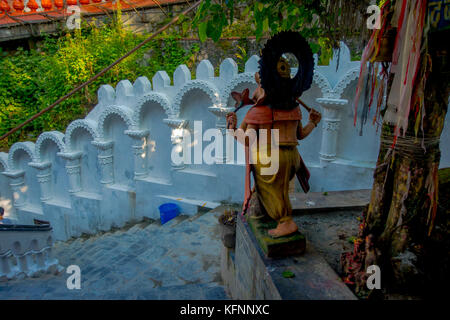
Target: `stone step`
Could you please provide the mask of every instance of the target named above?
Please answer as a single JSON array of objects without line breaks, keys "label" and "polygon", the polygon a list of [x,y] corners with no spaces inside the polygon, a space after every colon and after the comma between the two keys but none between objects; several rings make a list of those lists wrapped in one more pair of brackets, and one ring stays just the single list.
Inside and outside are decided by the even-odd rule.
[{"label": "stone step", "polygon": [[[134,242],[140,241],[143,239],[148,239],[160,237],[163,234],[175,234],[179,231],[189,229],[191,224],[194,224],[197,228],[199,224],[195,223],[196,219],[205,215],[204,212],[191,217],[183,214],[176,217],[167,222],[163,225],[157,220],[145,226],[142,225],[142,223],[138,223],[130,227],[104,233],[96,236],[92,236],[88,238],[76,238],[75,240],[66,242],[59,242],[57,245],[61,248],[69,248],[74,252],[82,251],[87,252],[95,247],[109,247],[111,243],[127,241]],[[199,230],[195,228],[192,230]]]},{"label": "stone step", "polygon": [[307,194],[303,193],[295,193],[294,198],[290,198],[293,210],[293,214],[299,214],[315,212],[320,212],[344,210],[362,210],[370,201],[371,189],[363,189],[361,190],[331,191],[327,192],[311,192]]},{"label": "stone step", "polygon": [[218,232],[214,228],[217,224],[217,211],[206,212],[193,216],[179,215],[162,226],[158,220],[139,223],[109,232],[59,243],[55,247],[55,253],[63,266],[78,265],[81,269],[83,290],[75,292],[66,289],[65,283],[67,278],[64,274],[55,277],[38,280],[32,290],[26,290],[27,282],[21,282],[7,290],[8,296],[20,296],[18,291],[27,292],[26,297],[36,299],[42,298],[49,299],[213,299],[228,299],[224,289],[219,280],[220,274],[219,255],[221,244]]},{"label": "stone step", "polygon": [[[65,242],[59,242],[55,244],[61,248],[70,248],[72,252],[87,252],[93,248],[92,244],[95,241],[96,246],[103,247],[108,247],[110,242],[123,241],[129,241],[135,237],[139,240],[143,237],[157,237],[162,233],[168,232],[167,230],[176,228],[186,220],[186,223],[190,223],[190,218],[189,216],[182,214],[167,222],[163,225],[157,220],[145,226],[140,222],[130,227],[120,229],[110,232],[106,232],[102,234],[85,238],[78,238]],[[191,217],[191,218],[195,218],[197,215]]]},{"label": "stone step", "polygon": [[181,214],[161,225],[160,223],[161,232],[164,229],[171,228],[175,228],[180,224],[184,222],[184,221],[188,219],[188,216],[184,214]]},{"label": "stone step", "polygon": [[160,223],[155,223],[148,226],[141,231],[141,233],[146,234],[152,234],[158,231],[158,229],[161,227]]},{"label": "stone step", "polygon": [[154,300],[224,300],[229,299],[226,294],[224,288],[213,284],[191,284],[189,285],[183,285],[163,287],[156,289],[150,289],[146,291],[142,292],[137,295],[137,299]]},{"label": "stone step", "polygon": [[189,218],[189,221],[194,222],[194,221],[200,223],[217,223],[217,218],[224,212],[226,205],[217,204],[217,206],[210,210],[204,212],[200,212],[196,215],[192,217]]},{"label": "stone step", "polygon": [[173,239],[177,236],[178,229],[183,227],[186,224],[190,224],[189,216],[184,215],[180,215],[162,225],[158,221],[148,226],[139,233],[139,235],[146,237],[149,239],[154,239],[158,242],[161,237],[167,238],[166,237]]},{"label": "stone step", "polygon": [[158,195],[154,197],[158,200],[155,200],[162,204],[168,202],[177,204],[180,208],[182,213],[186,215],[194,216],[200,211],[217,208],[221,203],[205,200],[199,199],[185,198],[176,196]]}]

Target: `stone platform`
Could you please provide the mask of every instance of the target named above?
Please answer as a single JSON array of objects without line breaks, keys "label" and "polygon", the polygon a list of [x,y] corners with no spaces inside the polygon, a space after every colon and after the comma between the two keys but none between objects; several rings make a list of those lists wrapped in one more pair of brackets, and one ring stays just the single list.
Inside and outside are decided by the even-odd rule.
[{"label": "stone platform", "polygon": [[294,215],[297,214],[317,212],[323,212],[343,210],[362,210],[370,201],[371,189],[362,189],[360,190],[332,191],[328,192],[311,192],[307,194],[303,193],[295,193],[293,198],[290,198]]},{"label": "stone platform", "polygon": [[306,240],[303,234],[298,231],[291,235],[274,239],[268,234],[268,230],[276,228],[277,223],[273,220],[269,218],[261,219],[246,218],[246,220],[265,255],[270,258],[282,257],[294,255],[299,255],[305,252]]},{"label": "stone platform", "polygon": [[234,299],[315,300],[356,300],[356,298],[321,255],[320,256],[308,242],[304,254],[281,259],[275,259],[267,258],[258,243],[249,226],[242,217],[237,220],[236,246],[234,250],[223,247],[221,257],[221,268],[222,278],[230,296]]}]

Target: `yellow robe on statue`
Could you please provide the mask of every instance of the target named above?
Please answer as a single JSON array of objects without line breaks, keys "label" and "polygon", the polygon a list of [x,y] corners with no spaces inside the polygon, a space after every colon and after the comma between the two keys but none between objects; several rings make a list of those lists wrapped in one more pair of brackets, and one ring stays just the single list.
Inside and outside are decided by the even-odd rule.
[{"label": "yellow robe on statue", "polygon": [[298,152],[296,143],[284,144],[279,145],[279,159],[270,159],[273,161],[278,161],[278,171],[274,174],[266,175],[262,175],[261,169],[270,167],[272,164],[263,164],[268,162],[270,158],[266,158],[270,149],[270,145],[265,147],[256,147],[252,148],[252,159],[256,159],[256,163],[252,165],[254,174],[255,186],[259,199],[269,216],[276,221],[283,222],[290,220],[292,216],[292,207],[289,198],[289,184],[299,168],[300,164],[300,156]]}]

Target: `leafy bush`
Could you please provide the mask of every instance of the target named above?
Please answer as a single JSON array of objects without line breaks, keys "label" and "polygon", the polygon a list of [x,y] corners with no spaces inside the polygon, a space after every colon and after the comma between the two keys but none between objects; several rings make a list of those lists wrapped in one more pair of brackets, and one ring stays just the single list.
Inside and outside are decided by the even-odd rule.
[{"label": "leafy bush", "polygon": [[[39,48],[28,51],[20,48],[12,54],[0,51],[0,135],[4,134],[36,113],[51,104],[77,86],[86,81],[145,39],[149,35],[137,35],[124,28],[119,18],[99,27],[85,24],[82,29],[71,33],[63,34],[56,38],[47,37]],[[51,130],[64,131],[67,125],[75,119],[85,117],[96,103],[97,91],[100,85],[107,83],[114,86],[122,79],[133,81],[140,76],[146,76],[150,79],[159,70],[166,70],[170,75],[178,65],[185,63],[189,66],[194,62],[193,56],[200,49],[196,43],[188,50],[183,49],[176,40],[177,34],[164,33],[152,41],[99,78],[90,85],[63,102],[54,109],[38,118],[0,143],[0,149],[6,151],[14,142],[22,140],[35,140],[41,132]],[[143,56],[151,52],[151,59],[146,60]]]}]

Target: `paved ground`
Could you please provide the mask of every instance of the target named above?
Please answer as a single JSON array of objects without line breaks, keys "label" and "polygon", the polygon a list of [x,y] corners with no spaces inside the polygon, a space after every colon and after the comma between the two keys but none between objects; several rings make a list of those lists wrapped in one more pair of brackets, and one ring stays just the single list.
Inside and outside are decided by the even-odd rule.
[{"label": "paved ground", "polygon": [[316,249],[325,259],[332,268],[339,274],[340,272],[340,255],[344,252],[353,250],[352,237],[357,237],[362,212],[358,210],[344,210],[338,211],[321,213],[317,212],[313,213],[308,213],[294,216],[294,219],[299,227],[300,231],[304,234],[308,242],[312,243]]},{"label": "paved ground", "polygon": [[70,274],[64,272],[58,275],[47,275],[41,278],[17,280],[0,283],[0,299],[227,299],[220,277],[220,255],[221,243],[217,225],[218,209],[189,219],[180,216],[162,226],[158,223],[140,223],[128,229],[124,229],[84,239],[80,238],[75,240],[55,245],[54,254],[63,267],[75,264],[81,268],[81,290],[67,290],[66,281]]}]

